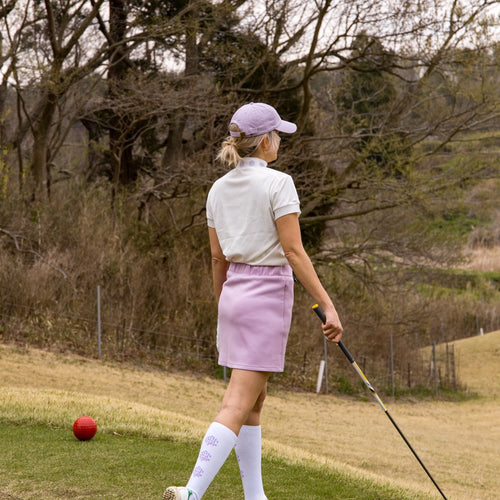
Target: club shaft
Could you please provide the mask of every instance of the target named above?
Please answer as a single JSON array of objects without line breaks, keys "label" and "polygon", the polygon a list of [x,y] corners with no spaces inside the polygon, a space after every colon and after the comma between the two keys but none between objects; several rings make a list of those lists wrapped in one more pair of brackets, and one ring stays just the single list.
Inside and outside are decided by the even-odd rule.
[{"label": "club shaft", "polygon": [[[372,394],[375,399],[389,419],[411,451],[419,463],[441,495],[444,500],[447,500],[442,490],[432,476],[429,471],[395,421],[388,411],[381,399],[356,362],[341,340],[339,340],[338,345],[353,367]],[[320,306],[316,304],[313,309],[323,323],[326,323],[326,317]]]},{"label": "club shaft", "polygon": [[435,480],[427,468],[414,449],[408,440],[405,436],[400,428],[386,408],[385,412],[387,416],[400,435],[419,463],[443,498],[445,500],[447,500],[446,497],[440,487]]}]

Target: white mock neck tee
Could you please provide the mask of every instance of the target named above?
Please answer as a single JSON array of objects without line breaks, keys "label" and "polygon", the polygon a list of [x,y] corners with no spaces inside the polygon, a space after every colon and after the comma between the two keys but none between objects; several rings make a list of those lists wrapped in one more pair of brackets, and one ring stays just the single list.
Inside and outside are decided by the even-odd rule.
[{"label": "white mock neck tee", "polygon": [[235,168],[216,181],[210,190],[207,200],[207,225],[215,229],[223,252],[228,261],[263,266],[280,266],[288,263],[280,243],[275,220],[290,213],[300,213],[299,199],[291,176],[268,167],[266,162],[258,158],[248,157],[241,160]]}]

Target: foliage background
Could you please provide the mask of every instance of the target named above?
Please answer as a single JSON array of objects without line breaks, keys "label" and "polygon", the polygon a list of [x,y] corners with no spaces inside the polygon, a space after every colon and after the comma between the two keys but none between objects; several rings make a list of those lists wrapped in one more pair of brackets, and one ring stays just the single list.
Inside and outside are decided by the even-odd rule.
[{"label": "foliage background", "polygon": [[[212,372],[216,364],[215,337],[216,309],[211,290],[209,254],[203,208],[209,186],[225,170],[213,160],[233,111],[247,101],[270,101],[285,118],[297,122],[300,132],[284,140],[276,167],[293,175],[301,197],[303,240],[340,312],[346,331],[346,342],[373,377],[385,385],[389,371],[389,335],[393,335],[399,386],[414,388],[429,385],[428,370],[418,358],[417,349],[434,341],[449,341],[500,327],[498,248],[500,244],[499,186],[498,58],[496,1],[436,1],[422,2],[360,1],[321,2],[223,0],[219,1],[1,1],[0,166],[0,333],[2,340],[95,355],[95,290],[101,286],[104,356]],[[308,296],[297,286],[295,318],[289,342],[287,371],[277,379],[293,387],[312,388],[323,344]],[[330,374],[333,386],[350,393],[356,386],[350,374],[339,365]],[[484,269],[465,269],[468,256],[492,251],[493,263]]]}]

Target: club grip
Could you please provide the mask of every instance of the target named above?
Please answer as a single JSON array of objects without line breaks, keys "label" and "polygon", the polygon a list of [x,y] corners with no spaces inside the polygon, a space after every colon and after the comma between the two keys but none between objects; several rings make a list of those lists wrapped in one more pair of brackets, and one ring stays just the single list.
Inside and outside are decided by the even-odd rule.
[{"label": "club grip", "polygon": [[[313,311],[315,312],[322,322],[324,325],[326,322],[326,317],[323,311],[319,305],[320,304],[316,304],[312,306]],[[348,359],[351,363],[354,363],[354,359],[350,353],[341,340],[338,343],[338,345]]]},{"label": "club grip", "polygon": [[319,304],[316,304],[312,306],[313,311],[316,313],[324,325],[325,322],[326,324],[326,317]]}]

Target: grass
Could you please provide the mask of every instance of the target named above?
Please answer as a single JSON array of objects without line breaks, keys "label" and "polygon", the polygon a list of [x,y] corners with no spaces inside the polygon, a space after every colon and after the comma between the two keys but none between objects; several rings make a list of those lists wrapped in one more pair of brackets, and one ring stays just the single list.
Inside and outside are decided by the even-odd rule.
[{"label": "grass", "polygon": [[[191,443],[157,440],[100,433],[92,441],[79,442],[65,429],[52,428],[44,425],[21,426],[0,422],[0,435],[4,436],[0,458],[0,473],[4,480],[0,492],[0,498],[45,499],[146,499],[159,498],[168,482],[183,484],[196,458],[198,447]],[[265,459],[263,465],[266,475],[266,490],[270,498],[345,499],[354,498],[363,500],[412,498],[393,490],[372,484],[365,480],[354,480],[328,469],[313,468],[301,465],[288,464],[282,459]],[[244,498],[236,460],[232,454],[204,497],[208,500]]]},{"label": "grass", "polygon": [[[442,150],[443,153],[454,154],[466,153],[471,154],[475,153],[478,154],[486,152],[491,153],[497,153],[500,149],[500,132],[496,131],[490,131],[486,132],[468,132],[457,136],[455,141],[446,144]],[[416,148],[420,151],[430,151],[440,145],[441,141],[437,139],[430,139],[425,141]]]},{"label": "grass", "polygon": [[[221,381],[47,352],[0,345],[0,478],[0,499],[125,498],[159,498],[164,487],[171,482],[185,482],[191,471],[201,437],[218,408],[226,384]],[[368,396],[368,403],[353,399],[302,393],[277,392],[271,385],[263,417],[264,479],[269,498],[378,499],[421,499],[440,498],[427,477],[379,407]],[[498,359],[485,354],[478,359],[467,359],[471,372],[478,361],[485,366],[485,385],[473,385],[478,398],[462,402],[441,402],[383,399],[392,415],[450,500],[494,500],[500,490],[498,445],[500,441],[500,404],[491,385],[499,385],[496,376]],[[232,457],[207,493],[206,499],[242,498],[242,493],[227,493],[240,487],[239,473]],[[80,414],[91,414],[98,422],[99,432],[90,443],[79,443],[71,434],[71,424]],[[490,352],[499,348],[493,337],[483,336],[494,339],[484,347]],[[82,475],[77,481],[75,464],[83,464]],[[458,359],[462,363],[462,348],[457,347]],[[95,497],[92,488],[101,489]]]},{"label": "grass", "polygon": [[[0,459],[0,476],[8,479],[5,486],[0,487],[0,498],[47,499],[87,498],[92,499],[124,498],[131,499],[159,498],[167,483],[184,484],[189,476],[198,452],[201,430],[195,420],[165,412],[155,411],[144,406],[103,397],[88,397],[63,391],[19,389],[3,389],[0,394],[3,405],[0,415],[0,429],[2,452]],[[309,462],[304,456],[292,458],[270,453],[263,458],[266,491],[271,498],[349,499],[410,499],[427,497],[357,475],[336,469],[325,459],[319,462]],[[232,455],[204,497],[208,500],[243,498],[236,459]],[[81,443],[73,437],[71,430],[73,415],[91,412],[98,422],[99,432],[93,440]]]},{"label": "grass", "polygon": [[[475,300],[497,302],[500,298],[500,271],[482,271],[463,269],[434,269],[425,273],[420,272],[416,276],[416,288],[423,297],[436,299],[450,297],[468,297]],[[411,278],[414,271],[410,271],[406,274]]]},{"label": "grass", "polygon": [[0,471],[4,480],[3,493],[24,499],[39,498],[154,498],[161,489],[160,479],[168,469],[164,469],[160,475],[160,466],[169,467],[169,457],[182,455],[176,450],[182,445],[155,441],[126,437],[120,437],[101,433],[90,442],[79,442],[66,430],[50,427],[46,425],[16,425],[3,422],[0,426],[0,432],[4,437],[2,441],[2,453],[0,457]]},{"label": "grass", "polygon": [[467,250],[466,254],[468,261],[464,267],[467,269],[471,269],[486,272],[494,272],[497,276],[500,271],[500,246],[495,246],[497,247],[489,248],[471,249]]},{"label": "grass", "polygon": [[[500,397],[500,376],[497,370],[500,365],[500,331],[496,332],[491,332],[485,335],[458,340],[453,342],[457,362],[461,377],[466,383],[468,392],[496,397]],[[446,358],[446,345],[437,345],[436,354],[438,360]],[[426,348],[427,354],[430,357],[430,348]]]}]

